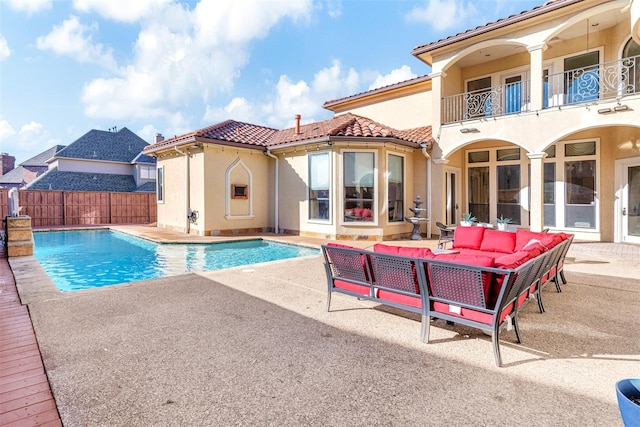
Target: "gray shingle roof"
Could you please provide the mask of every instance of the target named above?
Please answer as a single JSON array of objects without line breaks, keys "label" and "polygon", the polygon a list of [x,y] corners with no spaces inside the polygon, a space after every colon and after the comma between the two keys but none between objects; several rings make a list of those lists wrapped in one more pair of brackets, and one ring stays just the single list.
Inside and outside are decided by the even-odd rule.
[{"label": "gray shingle roof", "polygon": [[79,172],[66,172],[53,169],[44,174],[36,180],[28,185],[26,189],[41,190],[87,191],[118,192],[132,192],[136,191],[136,184],[132,175],[120,175]]},{"label": "gray shingle roof", "polygon": [[108,161],[130,163],[137,157],[148,143],[125,127],[117,132],[112,132],[93,129],[57,153],[56,157]]},{"label": "gray shingle roof", "polygon": [[21,166],[17,166],[19,167],[13,169],[0,177],[0,185],[7,185],[22,184],[24,180],[24,173],[26,169]]},{"label": "gray shingle roof", "polygon": [[156,191],[156,183],[154,182],[148,182],[144,184],[143,184],[136,189],[135,192],[140,192],[155,193]]},{"label": "gray shingle roof", "polygon": [[151,157],[142,153],[139,153],[132,161],[132,163],[136,164],[138,163],[155,165],[157,160],[153,157]]},{"label": "gray shingle roof", "polygon": [[48,167],[46,161],[50,159],[60,151],[67,146],[61,145],[56,145],[39,154],[19,164],[22,166],[31,166]]}]

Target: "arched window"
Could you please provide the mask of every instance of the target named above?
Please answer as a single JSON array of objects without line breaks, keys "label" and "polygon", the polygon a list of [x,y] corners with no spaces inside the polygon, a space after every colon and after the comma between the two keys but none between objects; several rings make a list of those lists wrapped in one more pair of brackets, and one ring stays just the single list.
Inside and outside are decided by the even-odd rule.
[{"label": "arched window", "polygon": [[625,93],[636,93],[640,92],[640,45],[632,39],[629,39],[624,48],[622,53],[623,59],[622,64],[624,77],[626,82]]}]

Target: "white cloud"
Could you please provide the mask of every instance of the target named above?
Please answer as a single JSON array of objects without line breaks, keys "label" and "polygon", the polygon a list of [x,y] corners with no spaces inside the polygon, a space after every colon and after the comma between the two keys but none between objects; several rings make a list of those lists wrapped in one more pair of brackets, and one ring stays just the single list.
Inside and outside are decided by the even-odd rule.
[{"label": "white cloud", "polygon": [[401,82],[415,78],[417,76],[411,69],[408,65],[404,65],[399,68],[393,70],[385,75],[378,75],[374,82],[369,86],[368,90],[372,90],[378,88]]},{"label": "white cloud", "polygon": [[203,121],[213,124],[229,119],[264,125],[280,129],[293,126],[295,114],[301,114],[303,124],[327,118],[333,116],[331,112],[322,108],[323,101],[352,94],[360,86],[360,75],[353,69],[343,70],[340,61],[334,60],[331,65],[316,72],[311,83],[303,80],[295,81],[291,80],[287,75],[280,76],[273,93],[265,100],[259,100],[253,103],[246,99],[238,97],[234,98],[225,106],[220,108],[207,106]]},{"label": "white cloud", "polygon": [[469,18],[473,18],[478,15],[478,11],[472,2],[460,0],[429,0],[423,7],[415,6],[406,16],[407,21],[425,23],[431,26],[437,31],[443,31],[464,26]]},{"label": "white cloud", "polygon": [[35,121],[31,121],[20,128],[19,135],[22,137],[28,138],[44,134],[43,133],[43,125]]},{"label": "white cloud", "polygon": [[1,61],[5,59],[10,56],[11,52],[9,48],[8,44],[5,38],[0,34],[0,61]]},{"label": "white cloud", "polygon": [[85,107],[85,112],[89,117],[114,119],[159,117],[177,122],[172,128],[179,128],[187,124],[191,118],[173,115],[175,111],[186,106],[192,106],[196,100],[206,101],[231,90],[240,70],[248,64],[251,42],[267,35],[270,29],[284,19],[296,21],[307,19],[312,9],[312,2],[295,0],[271,2],[259,0],[239,2],[204,0],[191,9],[184,5],[170,4],[163,9],[155,11],[153,16],[142,22],[142,28],[135,43],[134,60],[113,76],[96,79],[85,84],[82,97]]},{"label": "white cloud", "polygon": [[91,33],[98,32],[98,25],[94,23],[90,26],[86,26],[80,23],[76,16],[72,16],[59,26],[54,26],[53,30],[47,35],[38,37],[36,42],[39,49],[44,50],[51,50],[57,54],[70,56],[77,61],[83,63],[93,63],[98,64],[110,70],[115,71],[117,67],[114,59],[110,50],[105,50],[102,44],[93,44]]},{"label": "white cloud", "polygon": [[[0,141],[2,141],[16,134],[16,132],[13,127],[12,127],[8,121],[3,119],[4,120],[0,120]],[[6,151],[6,147],[5,149],[3,146],[2,151]]]},{"label": "white cloud", "polygon": [[342,14],[342,0],[326,0],[327,4],[328,11],[328,15],[332,18],[339,18]]},{"label": "white cloud", "polygon": [[52,6],[52,0],[1,0],[7,3],[10,8],[17,11],[26,12],[29,14],[33,14],[42,10],[50,10]]},{"label": "white cloud", "polygon": [[157,10],[163,9],[166,5],[170,4],[173,0],[107,0],[74,0],[73,5],[75,9],[83,13],[96,12],[105,18],[123,22],[136,22],[147,17]]}]

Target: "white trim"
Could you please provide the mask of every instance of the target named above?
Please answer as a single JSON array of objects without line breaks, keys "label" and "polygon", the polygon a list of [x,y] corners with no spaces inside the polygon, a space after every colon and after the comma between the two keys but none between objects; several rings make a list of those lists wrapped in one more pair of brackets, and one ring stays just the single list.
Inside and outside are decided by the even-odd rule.
[{"label": "white trim", "polygon": [[[405,154],[396,152],[387,152],[386,155],[385,185],[384,198],[384,206],[389,207],[389,156],[396,156],[402,158],[402,201],[403,207],[406,209],[407,198],[406,193],[406,171],[407,167],[406,156]],[[388,225],[404,224],[404,208],[399,220],[391,221],[390,222],[389,218],[388,211],[385,218]]]},{"label": "white trim", "polygon": [[[253,195],[254,191],[253,182],[253,178],[251,170],[246,166],[242,160],[238,157],[225,171],[225,219],[249,219],[254,217],[253,208]],[[231,196],[231,188],[230,173],[237,167],[241,167],[248,173],[248,190],[249,194],[248,198],[249,208],[249,213],[242,215],[231,215],[230,208]]]},{"label": "white trim", "polygon": [[[307,172],[306,195],[306,221],[309,223],[326,225],[333,223],[333,202],[334,198],[333,183],[333,167],[332,150],[323,150],[321,151],[307,153]],[[310,216],[310,175],[311,171],[310,166],[310,160],[312,156],[317,156],[320,155],[328,155],[328,181],[329,189],[328,212],[328,219],[312,218]]]},{"label": "white trim", "polygon": [[[340,174],[339,172],[340,179],[338,193],[339,200],[338,204],[339,208],[339,215],[338,224],[342,226],[377,227],[378,225],[378,208],[379,200],[378,177],[378,150],[370,149],[351,148],[347,147],[340,150],[339,162]],[[360,152],[373,153],[374,157],[374,168],[373,172],[374,176],[374,194],[372,210],[373,210],[373,221],[368,222],[348,221],[344,221],[344,189],[345,185],[344,180],[345,176],[344,171],[344,153],[350,153],[352,152],[356,153]]]},{"label": "white trim", "polygon": [[[165,166],[156,166],[156,200],[157,204],[164,204],[165,202],[166,179],[166,175],[164,170]],[[162,174],[162,180],[158,179],[158,174]],[[162,186],[162,191],[158,191],[160,186]],[[158,197],[161,195],[163,197]]]},{"label": "white trim", "polygon": [[624,172],[630,167],[636,166],[640,166],[640,157],[632,157],[634,158],[619,159],[614,161],[614,178],[615,192],[613,217],[614,219],[614,243],[640,243],[640,238],[633,236],[629,236],[624,223],[624,217],[622,213],[623,208],[627,208],[627,215],[629,214],[627,190],[628,182]]}]

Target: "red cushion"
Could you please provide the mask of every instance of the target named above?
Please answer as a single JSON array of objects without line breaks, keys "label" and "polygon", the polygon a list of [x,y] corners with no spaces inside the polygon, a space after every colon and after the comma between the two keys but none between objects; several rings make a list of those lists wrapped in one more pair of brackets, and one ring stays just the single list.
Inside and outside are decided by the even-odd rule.
[{"label": "red cushion", "polygon": [[475,227],[457,226],[454,233],[454,238],[453,247],[457,248],[480,249],[481,244],[485,230],[485,227]]},{"label": "red cushion", "polygon": [[487,229],[484,234],[480,247],[480,250],[485,251],[490,251],[504,253],[513,253],[516,241],[516,233]]},{"label": "red cushion", "polygon": [[524,251],[520,251],[512,254],[509,254],[498,257],[495,260],[495,266],[499,268],[507,269],[511,269],[515,268],[524,263],[532,257],[528,252]]},{"label": "red cushion", "polygon": [[400,247],[398,251],[398,255],[406,257],[417,258],[433,258],[434,256],[433,252],[429,248],[413,247]]},{"label": "red cushion", "polygon": [[367,218],[368,218],[372,217],[373,211],[370,209],[363,209],[362,212],[362,217]]},{"label": "red cushion", "polygon": [[337,288],[346,290],[364,295],[369,297],[371,288],[367,286],[352,283],[344,281],[338,279],[334,281],[334,287]]},{"label": "red cushion", "polygon": [[413,307],[420,308],[422,307],[422,302],[421,297],[416,296],[416,297],[400,294],[388,290],[382,289],[378,289],[378,298],[381,299],[386,300]]},{"label": "red cushion", "polygon": [[373,251],[376,252],[386,254],[398,255],[398,252],[400,248],[399,246],[395,246],[378,243],[375,243],[373,247]]},{"label": "red cushion", "polygon": [[353,211],[354,216],[357,217],[362,217],[363,208],[354,208]]},{"label": "red cushion", "polygon": [[514,251],[518,251],[523,249],[525,245],[533,239],[541,240],[549,236],[549,233],[533,232],[528,230],[522,229],[518,229],[515,234],[516,234],[516,239]]}]

